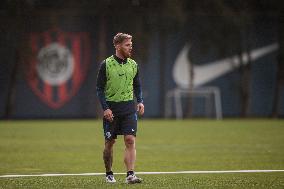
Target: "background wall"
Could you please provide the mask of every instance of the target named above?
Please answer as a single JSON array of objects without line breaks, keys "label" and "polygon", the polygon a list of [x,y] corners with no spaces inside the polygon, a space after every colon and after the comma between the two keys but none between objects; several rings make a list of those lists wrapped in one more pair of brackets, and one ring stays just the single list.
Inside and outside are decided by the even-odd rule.
[{"label": "background wall", "polygon": [[[200,87],[213,86],[218,87],[221,92],[223,115],[227,117],[284,117],[283,60],[283,16],[280,11],[281,3],[261,1],[242,2],[229,4],[223,1],[209,1],[204,3],[181,1],[143,1],[139,0],[117,1],[51,1],[31,0],[27,1],[4,1],[0,10],[1,17],[0,54],[0,118],[86,118],[101,117],[100,105],[96,96],[96,75],[101,61],[114,53],[112,38],[118,31],[133,34],[134,50],[133,58],[139,63],[146,110],[145,117],[163,117],[165,109],[165,96],[168,91],[180,87],[173,77],[173,70],[179,54],[187,44],[191,47],[188,53],[188,61],[194,66],[208,65],[225,58],[234,56],[241,57],[243,52],[249,54],[254,50],[274,44],[277,48],[255,60],[249,59],[247,63],[241,61],[239,66],[224,74],[199,86],[192,84],[188,90]],[[75,57],[73,74],[63,83],[50,86],[41,78],[37,69],[40,50],[53,43],[60,44],[69,51]],[[204,100],[196,98],[191,99],[183,98],[183,107],[186,112],[184,116],[195,117],[204,117]],[[54,64],[60,62],[58,58],[52,59]],[[33,89],[32,84],[35,80],[39,82]],[[69,62],[62,62],[63,68]]]}]

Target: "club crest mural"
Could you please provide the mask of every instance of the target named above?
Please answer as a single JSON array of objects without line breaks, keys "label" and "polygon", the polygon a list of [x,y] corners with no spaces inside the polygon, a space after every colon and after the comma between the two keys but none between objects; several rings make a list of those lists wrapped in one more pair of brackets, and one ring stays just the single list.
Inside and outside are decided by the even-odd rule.
[{"label": "club crest mural", "polygon": [[26,76],[28,83],[35,95],[39,97],[45,104],[54,109],[58,109],[68,102],[78,91],[84,80],[90,63],[90,41],[88,33],[82,32],[65,32],[58,29],[53,29],[40,33],[31,33],[30,38],[30,46],[32,54],[26,74]]}]

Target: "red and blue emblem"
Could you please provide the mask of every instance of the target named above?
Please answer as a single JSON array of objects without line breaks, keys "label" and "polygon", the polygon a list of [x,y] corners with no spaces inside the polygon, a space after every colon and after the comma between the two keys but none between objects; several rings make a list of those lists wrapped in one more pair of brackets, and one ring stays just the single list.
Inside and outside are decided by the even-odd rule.
[{"label": "red and blue emblem", "polygon": [[27,77],[28,83],[32,90],[45,104],[54,109],[58,109],[68,102],[78,91],[85,78],[90,62],[90,38],[87,32],[64,32],[58,29],[52,29],[41,33],[31,33],[30,38],[30,44],[32,55],[29,64],[29,68],[27,72]]}]

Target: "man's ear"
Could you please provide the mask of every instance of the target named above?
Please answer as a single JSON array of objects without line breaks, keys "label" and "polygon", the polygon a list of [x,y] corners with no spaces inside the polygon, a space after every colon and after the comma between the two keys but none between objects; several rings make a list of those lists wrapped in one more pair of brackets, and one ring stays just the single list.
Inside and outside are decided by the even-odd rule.
[{"label": "man's ear", "polygon": [[122,45],[118,44],[114,46],[116,47],[115,48],[118,50],[120,50],[121,46]]}]

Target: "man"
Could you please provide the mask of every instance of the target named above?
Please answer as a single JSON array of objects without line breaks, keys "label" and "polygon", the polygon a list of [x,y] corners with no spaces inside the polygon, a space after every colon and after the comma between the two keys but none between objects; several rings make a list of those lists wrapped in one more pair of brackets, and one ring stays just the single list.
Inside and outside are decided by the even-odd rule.
[{"label": "man", "polygon": [[[114,36],[113,42],[115,49],[115,54],[109,57],[101,63],[97,78],[97,93],[104,112],[103,124],[105,140],[105,145],[103,153],[103,157],[106,171],[106,182],[111,183],[115,183],[116,181],[112,172],[113,152],[113,146],[118,135],[124,135],[125,150],[124,157],[124,162],[127,170],[126,179],[126,183],[131,184],[143,182],[141,181],[143,180],[135,175],[134,168],[136,157],[135,139],[137,130],[137,111],[140,115],[144,115],[144,108],[142,96],[142,92],[140,83],[138,66],[135,61],[131,59],[132,43],[132,36],[124,33],[119,33]],[[137,108],[135,108],[135,104],[133,94],[135,94],[137,101]]]}]

